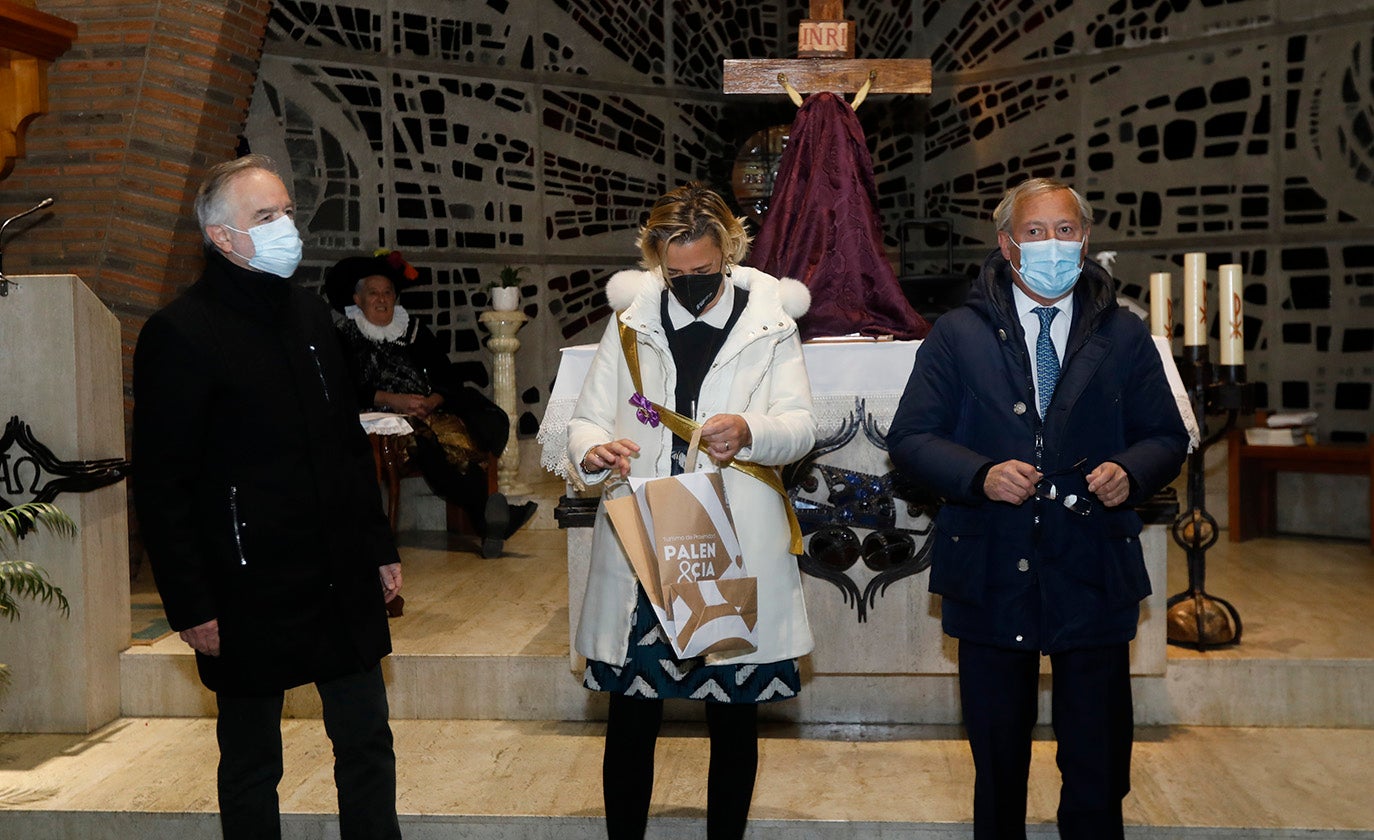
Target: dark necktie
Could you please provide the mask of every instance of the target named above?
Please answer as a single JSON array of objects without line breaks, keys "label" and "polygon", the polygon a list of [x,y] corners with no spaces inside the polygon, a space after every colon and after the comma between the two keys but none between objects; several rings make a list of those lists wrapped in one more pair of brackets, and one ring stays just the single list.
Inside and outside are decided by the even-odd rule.
[{"label": "dark necktie", "polygon": [[1033,310],[1040,320],[1040,329],[1036,345],[1036,373],[1039,395],[1039,406],[1040,416],[1044,419],[1059,377],[1060,362],[1050,335],[1050,327],[1054,318],[1060,311],[1054,307],[1037,307]]}]

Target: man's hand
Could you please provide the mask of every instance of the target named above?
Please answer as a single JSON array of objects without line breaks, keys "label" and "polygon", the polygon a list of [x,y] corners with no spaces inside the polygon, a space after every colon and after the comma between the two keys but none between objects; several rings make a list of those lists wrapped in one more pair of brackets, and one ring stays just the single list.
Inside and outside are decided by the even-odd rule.
[{"label": "man's hand", "polygon": [[1017,460],[1009,460],[997,464],[990,468],[984,480],[983,491],[990,500],[1006,502],[1015,505],[1022,504],[1034,495],[1036,484],[1043,475],[1030,464]]},{"label": "man's hand", "polygon": [[1115,507],[1124,503],[1129,495],[1130,489],[1129,473],[1116,462],[1104,462],[1086,476],[1088,483],[1088,492],[1095,494],[1105,507]]},{"label": "man's hand", "polygon": [[196,651],[209,656],[218,656],[220,652],[220,640],[217,618],[179,632],[179,637]]},{"label": "man's hand", "polygon": [[385,602],[389,602],[399,595],[402,584],[401,563],[394,563],[378,567]]}]

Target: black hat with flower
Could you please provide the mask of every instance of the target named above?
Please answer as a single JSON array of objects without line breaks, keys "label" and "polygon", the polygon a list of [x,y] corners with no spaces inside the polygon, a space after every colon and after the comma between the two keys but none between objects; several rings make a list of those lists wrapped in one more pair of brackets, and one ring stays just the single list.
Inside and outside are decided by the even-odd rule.
[{"label": "black hat with flower", "polygon": [[326,272],[324,287],[325,295],[332,308],[342,313],[346,307],[353,304],[353,299],[359,283],[367,277],[382,276],[391,280],[397,294],[417,283],[419,276],[418,271],[404,259],[400,252],[387,249],[376,249],[371,256],[353,256],[342,259]]}]

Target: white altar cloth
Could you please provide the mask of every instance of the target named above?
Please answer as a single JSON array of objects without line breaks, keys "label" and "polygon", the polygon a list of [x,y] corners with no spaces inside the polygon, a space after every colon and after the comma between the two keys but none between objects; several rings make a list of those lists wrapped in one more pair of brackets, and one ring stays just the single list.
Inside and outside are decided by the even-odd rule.
[{"label": "white altar cloth", "polygon": [[[867,411],[886,427],[894,414],[912,368],[919,341],[880,341],[856,338],[821,340],[803,344],[803,350],[812,389],[814,415],[819,429],[825,430],[841,423],[853,410],[856,397],[864,399]],[[559,369],[537,440],[542,446],[541,464],[548,470],[569,478],[571,465],[566,459],[567,427],[582,384],[596,350],[596,345],[579,345],[563,348]],[[863,364],[855,366],[855,347],[863,347]]]}]

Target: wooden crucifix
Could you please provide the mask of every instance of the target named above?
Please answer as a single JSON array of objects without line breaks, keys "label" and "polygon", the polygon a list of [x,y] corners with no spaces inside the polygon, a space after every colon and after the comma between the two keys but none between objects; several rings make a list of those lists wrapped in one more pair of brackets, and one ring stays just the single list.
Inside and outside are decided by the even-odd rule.
[{"label": "wooden crucifix", "polygon": [[926,93],[931,93],[931,64],[925,59],[854,59],[855,23],[844,18],[843,0],[810,0],[809,17],[801,22],[798,41],[798,57],[794,59],[728,59],[724,61],[723,92],[727,94],[771,94],[785,90],[800,105],[800,93],[827,91],[837,93]]}]

